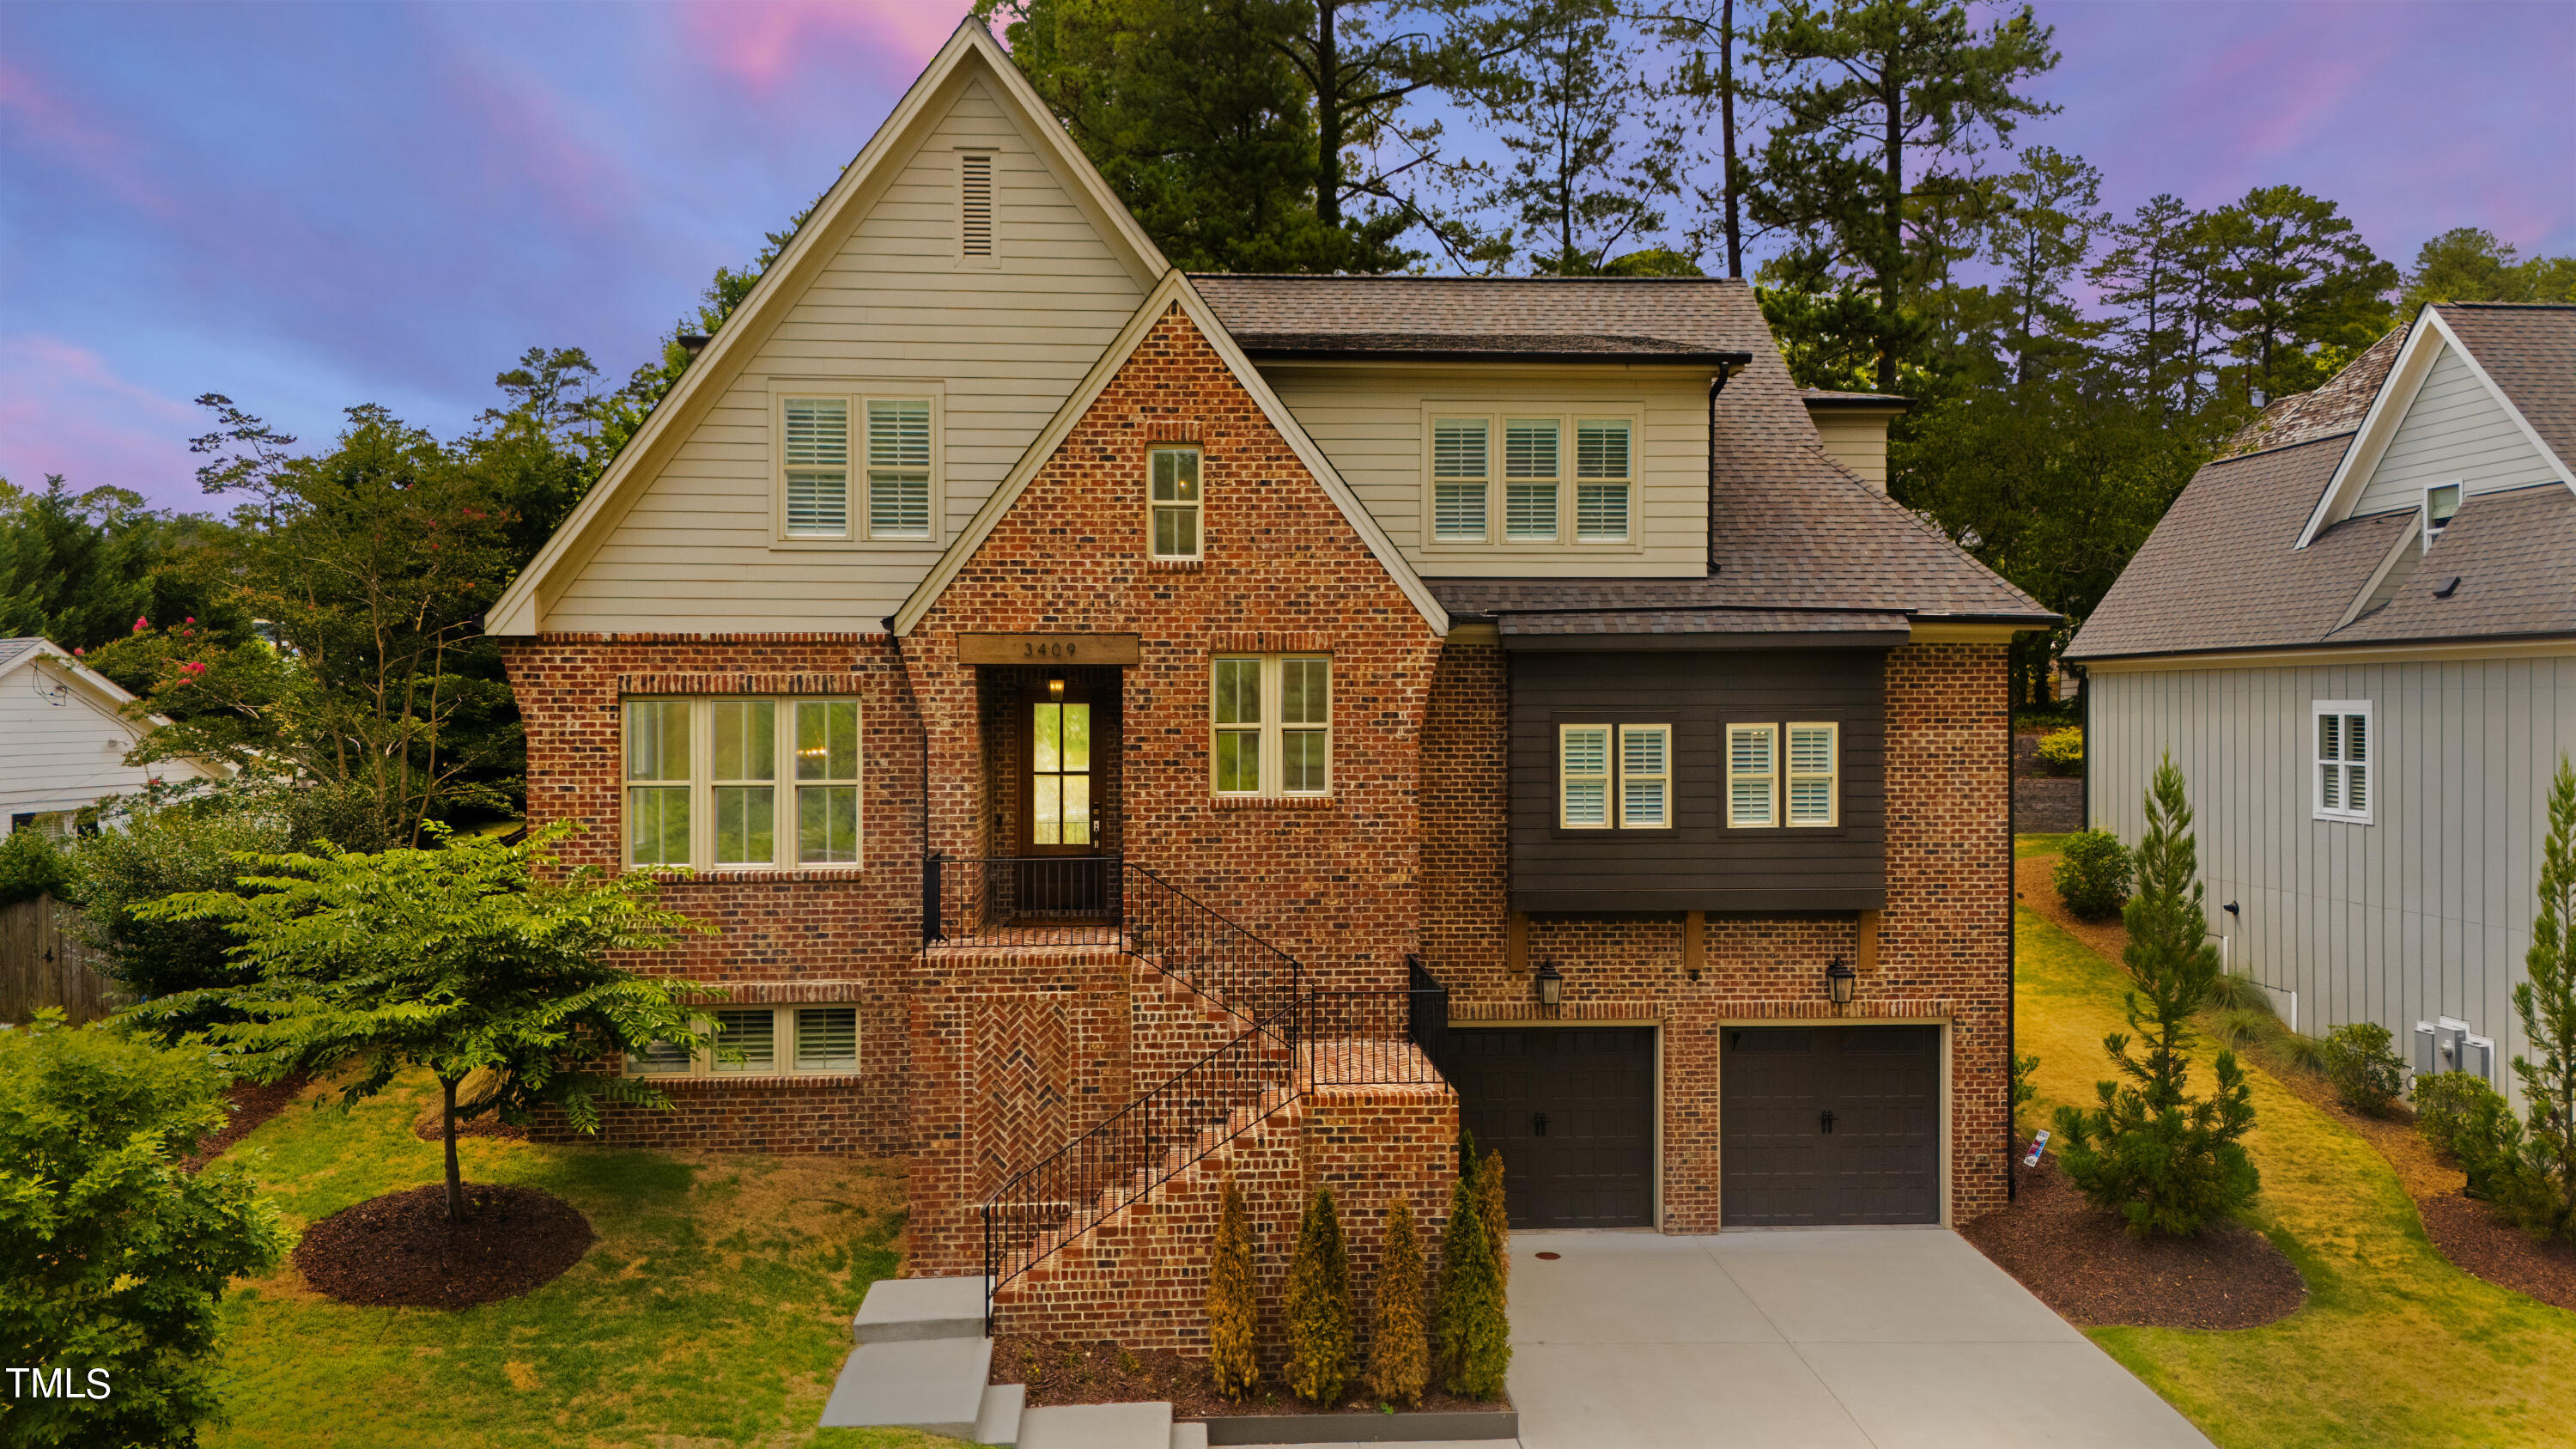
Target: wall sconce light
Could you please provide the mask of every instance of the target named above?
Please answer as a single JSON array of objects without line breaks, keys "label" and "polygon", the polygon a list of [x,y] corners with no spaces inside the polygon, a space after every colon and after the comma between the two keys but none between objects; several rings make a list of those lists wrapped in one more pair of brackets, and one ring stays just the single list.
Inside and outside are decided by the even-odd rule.
[{"label": "wall sconce light", "polygon": [[1561,1004],[1563,978],[1553,960],[1541,961],[1533,977],[1533,987],[1536,999],[1540,1006],[1553,1009]]},{"label": "wall sconce light", "polygon": [[1065,692],[1065,679],[1060,675],[1051,675],[1046,683],[1050,700],[1061,702]]},{"label": "wall sconce light", "polygon": [[1837,1006],[1848,1005],[1853,998],[1857,977],[1857,972],[1838,955],[1830,963],[1824,973],[1830,1000]]}]

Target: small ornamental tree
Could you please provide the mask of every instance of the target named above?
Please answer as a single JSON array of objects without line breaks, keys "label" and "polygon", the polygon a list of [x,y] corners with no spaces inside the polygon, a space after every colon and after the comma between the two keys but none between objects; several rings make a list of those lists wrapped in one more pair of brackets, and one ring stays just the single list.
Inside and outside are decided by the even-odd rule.
[{"label": "small ornamental tree", "polygon": [[2526,959],[2527,980],[2515,987],[2513,1004],[2532,1056],[2517,1055],[2512,1063],[2527,1100],[2523,1155],[2530,1179],[2526,1196],[2534,1198],[2519,1214],[2530,1229],[2556,1236],[2576,1235],[2576,769],[2563,754],[2553,780],[2538,888],[2539,906]]},{"label": "small ornamental tree", "polygon": [[1506,1306],[1495,1254],[1478,1205],[1476,1177],[1463,1175],[1453,1190],[1443,1241],[1437,1318],[1440,1379],[1450,1392],[1477,1399],[1493,1399],[1501,1394],[1511,1357]]},{"label": "small ornamental tree", "polygon": [[68,1030],[50,1008],[29,1029],[0,1032],[0,1364],[66,1372],[69,1390],[92,1397],[0,1395],[0,1441],[13,1445],[192,1445],[198,1425],[221,1420],[215,1383],[219,1302],[230,1280],[272,1268],[281,1248],[273,1212],[235,1164],[218,1163],[191,1175],[177,1161],[223,1121],[217,1098],[226,1074],[202,1052],[168,1052],[103,1027]]},{"label": "small ornamental tree", "polygon": [[1497,1282],[1508,1302],[1510,1234],[1505,1196],[1505,1166],[1497,1148],[1487,1152],[1476,1174],[1476,1202],[1496,1264]]},{"label": "small ornamental tree", "polygon": [[[342,1089],[343,1108],[382,1092],[403,1067],[426,1067],[442,1087],[448,1219],[461,1222],[464,1210],[455,1134],[459,1116],[495,1111],[505,1123],[526,1124],[540,1104],[557,1104],[577,1130],[596,1131],[600,1101],[667,1109],[668,1099],[648,1081],[575,1069],[579,1059],[673,1043],[703,1051],[709,1045],[680,995],[704,990],[606,963],[608,954],[665,948],[678,930],[706,929],[657,904],[653,881],[642,873],[612,879],[589,867],[565,872],[548,848],[573,828],[560,823],[533,833],[519,846],[459,835],[428,849],[237,856],[249,895],[214,890],[179,894],[137,909],[145,920],[222,922],[238,941],[232,956],[259,974],[252,984],[178,994],[136,1009],[144,1023],[201,1016],[211,1001],[226,1016],[203,1035],[232,1052],[239,1071],[265,1082],[358,1061],[364,1068]],[[469,1074],[488,1067],[500,1077],[491,1095],[459,1107],[457,1087]]]},{"label": "small ornamental tree", "polygon": [[1383,1246],[1373,1283],[1373,1315],[1367,1370],[1369,1391],[1383,1404],[1417,1405],[1429,1378],[1430,1352],[1423,1304],[1424,1266],[1419,1233],[1408,1203],[1397,1197],[1388,1208]]},{"label": "small ornamental tree", "polygon": [[2128,1022],[2144,1054],[2132,1055],[2132,1035],[2112,1032],[2103,1046],[2128,1082],[2099,1082],[2099,1107],[2090,1112],[2062,1106],[2056,1115],[2065,1173],[2096,1207],[2123,1215],[2132,1234],[2194,1235],[2211,1219],[2250,1203],[2260,1178],[2240,1140],[2255,1119],[2249,1089],[2233,1052],[2221,1051],[2214,1063],[2217,1089],[2209,1099],[2189,1095],[2189,1016],[2205,1001],[2219,968],[2216,950],[2207,943],[2203,898],[2183,777],[2168,757],[2158,770],[2146,800],[2148,830],[2137,851],[2138,891],[2123,912],[2130,940],[2124,958],[2139,987],[2125,995]]},{"label": "small ornamental tree", "polygon": [[1348,1380],[1349,1362],[1355,1341],[1355,1316],[1348,1254],[1333,1196],[1328,1188],[1319,1186],[1304,1213],[1291,1266],[1285,1302],[1289,1354],[1285,1372],[1290,1389],[1308,1402],[1328,1405],[1338,1401]]},{"label": "small ornamental tree", "polygon": [[1228,1176],[1222,1186],[1220,1219],[1211,1252],[1205,1303],[1210,1335],[1210,1366],[1215,1387],[1230,1399],[1243,1399],[1258,1379],[1258,1331],[1259,1291],[1250,1214],[1239,1186]]}]

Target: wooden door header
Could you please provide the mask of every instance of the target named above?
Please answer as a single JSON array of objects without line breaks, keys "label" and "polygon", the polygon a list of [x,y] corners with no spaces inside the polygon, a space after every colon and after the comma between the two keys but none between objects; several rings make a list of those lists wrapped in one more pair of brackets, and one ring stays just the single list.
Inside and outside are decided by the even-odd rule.
[{"label": "wooden door header", "polygon": [[1141,635],[1133,633],[1066,632],[1062,633],[960,633],[957,637],[958,662],[973,665],[1134,665],[1140,662]]}]

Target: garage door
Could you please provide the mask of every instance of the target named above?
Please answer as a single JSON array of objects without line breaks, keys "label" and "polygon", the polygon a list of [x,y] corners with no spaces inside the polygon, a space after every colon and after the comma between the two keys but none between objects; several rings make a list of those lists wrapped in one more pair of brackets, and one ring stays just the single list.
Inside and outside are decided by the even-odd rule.
[{"label": "garage door", "polygon": [[1483,1148],[1499,1149],[1504,1159],[1508,1217],[1515,1227],[1550,1228],[1644,1227],[1653,1225],[1654,1031],[1650,1028],[1452,1029],[1448,1067],[1460,1096],[1462,1120]]},{"label": "garage door", "polygon": [[1939,1029],[1933,1026],[1724,1028],[1721,1067],[1721,1130],[1722,1222],[1729,1226],[1926,1223],[1939,1221],[1940,1060]]}]

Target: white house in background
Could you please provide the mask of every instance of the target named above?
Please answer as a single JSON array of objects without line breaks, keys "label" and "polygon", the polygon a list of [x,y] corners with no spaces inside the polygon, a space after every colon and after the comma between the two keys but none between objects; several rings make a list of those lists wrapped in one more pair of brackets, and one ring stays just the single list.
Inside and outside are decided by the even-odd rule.
[{"label": "white house in background", "polygon": [[137,721],[121,713],[134,697],[43,637],[0,639],[0,836],[28,826],[60,834],[70,829],[75,812],[106,797],[138,792],[152,781],[220,777],[222,766],[171,759],[140,768],[124,764],[125,757],[160,718]]},{"label": "white house in background", "polygon": [[2192,481],[2065,653],[2088,670],[2088,819],[2133,843],[2142,832],[2140,793],[2167,752],[2187,775],[2212,919],[2236,968],[2263,984],[2310,1035],[2355,1020],[2385,1024],[2420,1069],[2468,1069],[2517,1094],[2509,1061],[2526,1050],[2510,1002],[2530,944],[2550,773],[2576,743],[2576,306],[2449,304],[2428,307],[2315,392],[2277,402]]}]

